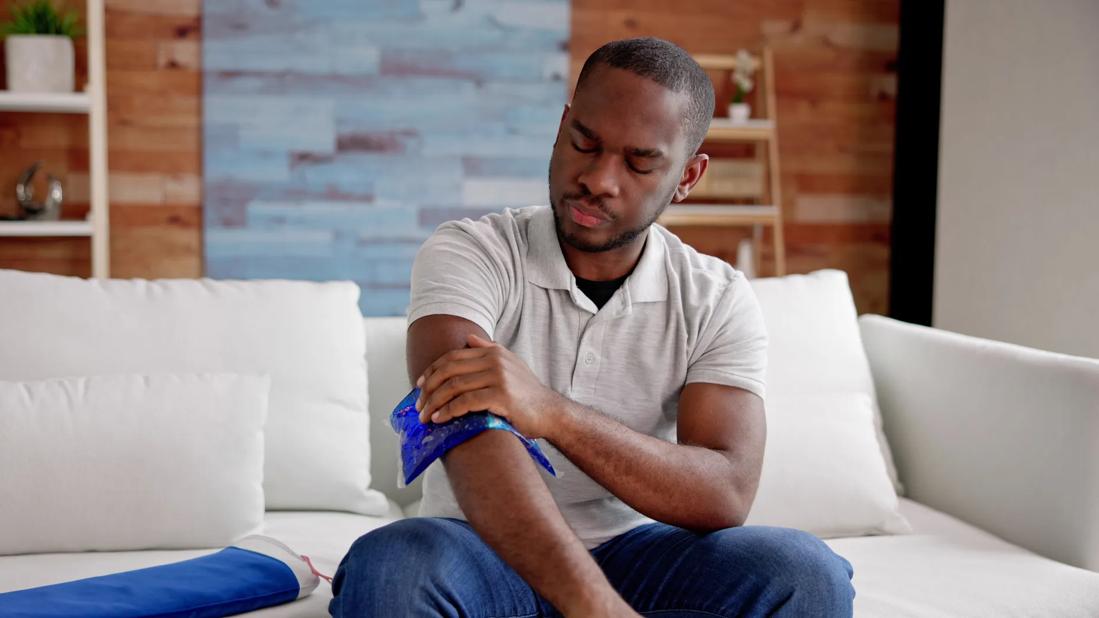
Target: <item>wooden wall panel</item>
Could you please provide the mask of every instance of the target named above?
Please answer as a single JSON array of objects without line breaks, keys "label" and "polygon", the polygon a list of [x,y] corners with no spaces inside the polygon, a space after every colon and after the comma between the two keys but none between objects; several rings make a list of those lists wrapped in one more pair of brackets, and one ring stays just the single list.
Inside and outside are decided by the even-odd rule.
[{"label": "wooden wall panel", "polygon": [[[889,224],[891,213],[893,126],[896,85],[895,65],[899,0],[782,0],[774,2],[727,0],[701,0],[689,3],[669,3],[658,0],[573,0],[571,62],[574,77],[589,54],[607,40],[638,36],[657,36],[675,42],[692,53],[734,53],[741,48],[757,49],[767,44],[774,52],[783,200],[789,272],[806,272],[823,268],[840,268],[849,273],[859,312],[888,312]],[[733,261],[737,242],[748,232],[686,227],[674,229],[686,241],[705,252]],[[763,271],[770,272],[772,255],[765,249]]]},{"label": "wooden wall panel", "polygon": [[[106,40],[111,248],[111,275],[115,277],[201,277],[201,169],[200,0],[106,0]],[[66,194],[63,217],[82,218],[88,210],[87,118],[80,115],[0,113],[0,179],[0,213],[15,213],[14,184],[20,172],[33,160],[43,160],[47,168],[64,178]],[[0,268],[14,268],[81,276],[90,275],[90,242],[86,239],[0,239]],[[78,89],[84,83],[85,52],[82,39],[77,41]],[[67,0],[66,5],[83,10],[83,0]],[[0,15],[7,15],[10,1],[0,2]]]},{"label": "wooden wall panel", "polygon": [[[801,272],[830,267],[848,270],[860,312],[887,312],[889,230],[896,53],[899,0],[701,0],[672,4],[661,0],[573,0],[570,54],[574,77],[585,57],[608,39],[647,35],[666,37],[694,53],[733,53],[741,47],[771,46],[775,55],[783,193],[790,271]],[[112,276],[120,277],[193,277],[202,275],[200,14],[201,0],[106,0],[109,167],[111,175]],[[14,179],[35,158],[47,159],[50,168],[69,176],[70,194],[65,216],[81,217],[87,208],[86,119],[75,116],[38,116],[2,113],[0,125],[0,212],[12,212]],[[0,266],[86,276],[90,271],[88,241],[79,239],[35,240],[0,238]],[[738,233],[683,227],[680,235],[706,252],[732,259]],[[7,13],[8,0],[0,0],[0,15]],[[78,51],[78,65],[83,71],[84,55]],[[67,0],[71,6],[82,7],[81,0]]]}]

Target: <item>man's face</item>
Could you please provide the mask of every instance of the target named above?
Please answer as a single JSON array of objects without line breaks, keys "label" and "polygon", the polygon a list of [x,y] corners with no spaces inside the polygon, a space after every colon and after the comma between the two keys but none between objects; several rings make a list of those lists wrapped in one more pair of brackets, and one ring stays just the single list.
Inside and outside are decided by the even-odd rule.
[{"label": "man's face", "polygon": [[550,199],[559,237],[574,248],[588,252],[603,252],[627,245],[648,228],[671,202],[683,174],[687,153],[682,119],[687,102],[686,95],[668,90],[655,82],[621,69],[601,65],[588,75],[564,113],[552,154],[549,172]]}]

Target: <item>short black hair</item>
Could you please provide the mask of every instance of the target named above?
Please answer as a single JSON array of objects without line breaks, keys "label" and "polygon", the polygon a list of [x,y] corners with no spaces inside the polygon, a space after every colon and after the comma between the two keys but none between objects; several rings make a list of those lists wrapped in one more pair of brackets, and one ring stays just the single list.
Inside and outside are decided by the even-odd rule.
[{"label": "short black hair", "polygon": [[576,89],[580,88],[592,71],[600,64],[626,70],[653,81],[676,93],[686,93],[689,98],[686,114],[682,120],[687,139],[688,156],[694,154],[702,144],[714,113],[715,97],[713,84],[706,72],[685,50],[671,42],[653,37],[643,37],[608,42],[591,54],[585,62],[578,77]]}]

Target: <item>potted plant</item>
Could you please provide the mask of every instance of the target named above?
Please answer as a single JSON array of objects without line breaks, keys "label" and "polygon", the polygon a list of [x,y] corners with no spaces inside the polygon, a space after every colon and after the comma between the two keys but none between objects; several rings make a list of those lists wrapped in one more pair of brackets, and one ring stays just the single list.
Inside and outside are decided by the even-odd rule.
[{"label": "potted plant", "polygon": [[745,100],[747,95],[752,89],[754,85],[753,75],[758,67],[758,62],[747,50],[741,49],[736,54],[735,66],[731,76],[734,87],[734,93],[729,108],[729,116],[732,122],[746,122],[751,114],[750,104]]},{"label": "potted plant", "polygon": [[77,14],[71,11],[61,12],[55,8],[49,0],[30,0],[11,7],[11,20],[0,28],[5,40],[7,82],[8,90],[26,92],[72,92],[74,88],[74,52],[73,39],[80,35]]}]

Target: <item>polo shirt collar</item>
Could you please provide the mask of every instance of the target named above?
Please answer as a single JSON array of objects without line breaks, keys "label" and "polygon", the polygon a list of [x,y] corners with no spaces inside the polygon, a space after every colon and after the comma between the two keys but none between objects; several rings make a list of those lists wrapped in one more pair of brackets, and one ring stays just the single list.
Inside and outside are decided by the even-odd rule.
[{"label": "polo shirt collar", "polygon": [[[551,207],[539,208],[532,218],[529,230],[526,266],[526,277],[528,281],[543,288],[571,290],[575,289],[575,278],[564,258],[557,236]],[[625,282],[632,302],[657,302],[666,300],[668,283],[665,261],[665,240],[653,224],[646,233],[648,238],[638,263]]]}]

